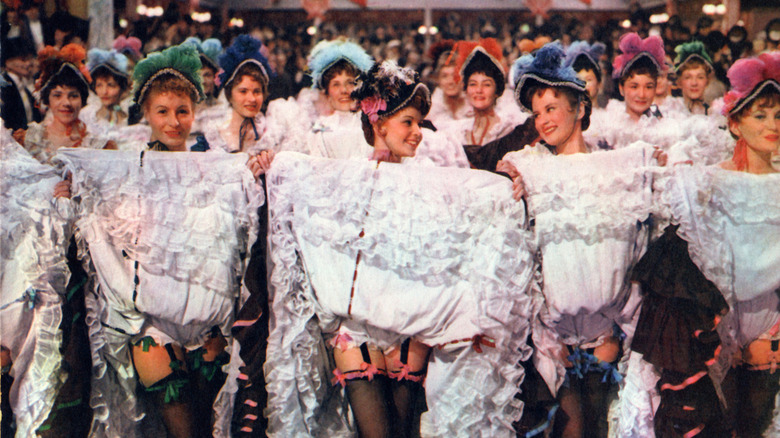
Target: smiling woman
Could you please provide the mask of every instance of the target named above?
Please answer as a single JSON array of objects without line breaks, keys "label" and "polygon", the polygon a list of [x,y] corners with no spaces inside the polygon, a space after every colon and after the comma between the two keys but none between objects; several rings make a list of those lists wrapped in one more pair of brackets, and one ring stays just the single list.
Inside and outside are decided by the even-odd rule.
[{"label": "smiling woman", "polygon": [[373,152],[360,135],[360,113],[351,94],[355,87],[357,77],[371,68],[374,62],[361,46],[345,39],[338,39],[334,41],[322,41],[313,48],[309,56],[308,65],[313,81],[312,87],[319,90],[326,104],[327,112],[318,117],[307,140],[308,146],[313,155],[334,158],[367,158]]},{"label": "smiling woman", "polygon": [[60,147],[84,147],[93,149],[116,148],[107,139],[90,135],[88,128],[80,119],[81,111],[87,100],[91,78],[84,64],[85,53],[83,48],[71,43],[59,50],[49,46],[42,50],[39,56],[42,72],[36,84],[36,88],[40,94],[41,103],[49,110],[50,114],[42,124],[31,123],[26,130],[17,130],[13,136],[40,162],[47,163]]}]

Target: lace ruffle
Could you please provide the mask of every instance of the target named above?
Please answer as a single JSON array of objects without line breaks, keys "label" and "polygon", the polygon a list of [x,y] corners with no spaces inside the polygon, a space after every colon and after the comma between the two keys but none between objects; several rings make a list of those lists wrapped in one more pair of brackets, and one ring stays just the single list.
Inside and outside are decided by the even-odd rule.
[{"label": "lace ruffle", "polygon": [[310,115],[304,110],[299,105],[293,98],[285,99],[276,99],[270,102],[266,113],[268,122],[266,131],[260,142],[260,150],[270,149],[276,152],[287,151],[309,154],[309,146],[307,142],[307,134],[310,130],[313,123]]},{"label": "lace ruffle", "polygon": [[646,144],[638,143],[621,151],[555,157],[545,154],[534,154],[521,151],[507,154],[504,159],[513,164],[523,176],[527,192],[530,215],[536,217],[535,234],[540,245],[565,241],[581,240],[590,245],[609,239],[632,240],[636,234],[636,223],[645,221],[651,211],[651,198],[652,176],[646,167],[652,160],[653,149]]},{"label": "lace ruffle", "polygon": [[54,185],[62,179],[52,167],[40,164],[11,139],[7,131],[0,126],[0,230],[2,234],[0,250],[0,319],[3,336],[2,344],[10,350],[13,363],[11,372],[15,379],[9,394],[2,395],[9,398],[15,417],[18,436],[33,436],[37,428],[43,424],[53,406],[57,390],[65,377],[61,369],[61,332],[59,328],[62,317],[61,305],[70,273],[67,267],[65,255],[70,235],[67,219],[59,215],[52,199]]},{"label": "lace ruffle", "polygon": [[[723,348],[717,363],[710,369],[713,380],[717,383],[723,379],[731,364],[731,357],[739,347],[737,333],[739,322],[735,311],[737,302],[750,300],[767,293],[773,293],[780,285],[772,274],[780,264],[777,251],[770,251],[780,228],[780,208],[776,201],[780,196],[780,175],[755,175],[724,170],[717,167],[677,166],[670,170],[666,177],[658,181],[661,204],[668,206],[667,212],[673,223],[679,223],[678,235],[689,243],[688,249],[692,259],[706,277],[716,285],[732,309],[719,324],[718,331],[721,336]],[[748,249],[752,253],[761,255],[761,264],[735,255],[744,253],[745,245],[758,245]],[[750,243],[739,238],[733,230],[743,228]],[[763,247],[758,242],[767,243]]]},{"label": "lace ruffle", "polygon": [[[84,239],[89,244],[92,257],[88,271],[97,276],[86,299],[88,311],[87,321],[92,351],[93,375],[91,404],[95,413],[93,433],[98,436],[134,436],[136,425],[143,415],[134,395],[137,382],[128,350],[129,340],[143,325],[145,315],[135,310],[135,305],[146,314],[180,325],[199,324],[208,327],[219,325],[224,335],[230,332],[233,312],[238,301],[240,282],[249,248],[257,233],[256,211],[263,201],[262,190],[245,166],[246,154],[230,154],[151,152],[84,151],[70,149],[59,151],[58,158],[73,175],[72,189],[81,216],[77,223]],[[130,298],[133,272],[101,271],[98,267],[110,259],[123,260],[124,255],[139,262],[141,293],[136,303]],[[174,297],[184,297],[183,308],[173,308]],[[110,265],[126,271],[133,264]],[[111,289],[116,285],[125,286],[126,291]],[[145,289],[148,298],[141,301]],[[223,402],[220,412],[226,411]]]},{"label": "lace ruffle", "polygon": [[[268,177],[271,272],[270,278],[273,304],[272,330],[269,339],[267,376],[269,397],[269,435],[274,436],[344,432],[339,407],[319,406],[324,400],[333,403],[328,391],[330,374],[321,348],[322,338],[316,315],[321,311],[308,279],[296,235],[315,245],[325,244],[345,254],[363,253],[361,261],[405,279],[428,285],[453,285],[464,279],[470,283],[480,305],[478,321],[483,331],[472,335],[485,335],[496,341],[496,347],[475,360],[482,370],[493,370],[485,375],[463,374],[465,379],[483,379],[484,386],[472,380],[473,387],[485,390],[479,396],[471,393],[467,403],[495,403],[498,408],[481,411],[478,418],[463,416],[451,420],[457,423],[490,425],[491,430],[511,430],[510,423],[520,417],[521,406],[512,401],[523,374],[518,362],[530,354],[525,341],[534,307],[526,291],[533,265],[527,244],[522,207],[510,199],[509,182],[486,173],[426,167],[426,172],[410,172],[402,166],[385,163],[375,170],[376,163],[311,159],[296,154],[279,154]],[[356,239],[363,228],[372,230],[360,239]],[[290,406],[302,407],[290,412]]]},{"label": "lace ruffle", "polygon": [[624,372],[625,378],[618,394],[618,399],[612,403],[609,413],[610,428],[609,437],[614,438],[651,438],[655,437],[654,422],[654,415],[660,401],[660,397],[656,388],[656,384],[660,377],[652,365],[642,359],[641,354],[630,351],[627,363],[627,368]]}]

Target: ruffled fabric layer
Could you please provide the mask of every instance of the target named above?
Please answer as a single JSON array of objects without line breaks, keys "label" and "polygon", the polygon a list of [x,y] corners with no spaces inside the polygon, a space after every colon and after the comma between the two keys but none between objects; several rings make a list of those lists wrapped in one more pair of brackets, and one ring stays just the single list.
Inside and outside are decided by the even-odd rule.
[{"label": "ruffled fabric layer", "polygon": [[134,396],[136,381],[129,352],[129,341],[145,324],[164,324],[160,328],[188,349],[199,346],[212,326],[218,326],[224,335],[229,336],[235,310],[240,306],[240,284],[250,246],[257,233],[257,208],[263,203],[263,191],[245,166],[246,154],[146,152],[86,151],[69,149],[60,151],[57,158],[73,175],[73,199],[78,200],[79,217],[77,224],[91,256],[89,267],[95,277],[92,291],[86,297],[93,364],[93,391],[91,403],[95,413],[93,436],[135,435],[136,423],[142,416]]},{"label": "ruffled fabric layer", "polygon": [[310,131],[313,124],[313,116],[306,111],[310,108],[304,108],[293,98],[286,99],[275,99],[269,103],[266,115],[268,121],[267,128],[260,142],[260,149],[272,150],[276,152],[287,151],[309,154],[309,146],[307,142],[307,135]]},{"label": "ruffled fabric layer", "polygon": [[[48,122],[36,123],[33,122],[28,125],[24,141],[24,146],[32,156],[42,163],[50,163],[57,152],[56,148],[46,136],[46,131]],[[82,138],[78,147],[85,149],[103,149],[112,138],[88,131],[88,133]]]},{"label": "ruffled fabric layer", "polygon": [[330,115],[318,117],[314,122],[306,138],[307,146],[302,152],[308,151],[312,156],[343,159],[352,159],[365,160],[373,154],[374,148],[366,142],[363,132],[360,112],[355,113],[336,111]]},{"label": "ruffled fabric layer", "polygon": [[688,250],[693,261],[707,278],[718,287],[732,310],[723,319],[718,328],[723,344],[723,350],[717,363],[710,370],[715,382],[720,382],[731,365],[731,359],[736,349],[759,337],[776,323],[780,314],[770,301],[776,301],[775,292],[780,286],[780,250],[774,243],[780,232],[780,205],[776,204],[780,196],[780,175],[756,175],[724,170],[717,167],[677,166],[670,170],[667,177],[657,181],[656,188],[660,198],[659,214],[666,214],[675,223],[679,223],[678,235],[688,242]]},{"label": "ruffled fabric layer", "polygon": [[15,381],[8,396],[15,416],[17,436],[34,436],[36,429],[44,423],[53,406],[57,390],[66,376],[61,368],[61,351],[62,334],[59,327],[62,319],[62,303],[70,275],[65,256],[70,234],[67,219],[59,215],[52,197],[54,185],[62,179],[52,167],[40,164],[11,139],[7,131],[0,126],[0,230],[2,234],[0,253],[0,325],[3,335],[2,344],[10,350],[13,364],[10,372]]},{"label": "ruffled fabric layer", "polygon": [[468,168],[470,167],[468,159],[462,145],[455,139],[440,131],[435,131],[424,129],[422,140],[414,156],[409,158],[404,158],[404,163],[417,164],[423,165],[426,161],[431,162],[435,165],[441,167],[451,167]]},{"label": "ruffled fabric layer", "polygon": [[[653,148],[645,144],[637,144],[618,151],[562,156],[529,152],[536,149],[546,152],[544,148],[528,148],[508,154],[503,158],[515,166],[524,179],[530,216],[535,218],[535,240],[542,252],[545,296],[553,318],[560,319],[561,314],[576,315],[582,312],[599,312],[617,304],[621,308],[627,295],[628,283],[626,275],[642,253],[644,237],[641,224],[647,220],[652,208],[652,174],[647,167],[652,161]],[[574,261],[569,255],[573,253],[582,255]]]},{"label": "ruffled fabric layer", "polygon": [[[269,435],[274,436],[346,434],[342,407],[332,401],[338,398],[328,384],[330,376],[321,332],[333,330],[349,312],[327,303],[343,298],[344,284],[350,285],[358,251],[366,274],[355,287],[356,304],[350,319],[433,345],[450,344],[446,351],[461,351],[480,335],[490,339],[496,348],[484,347],[482,355],[463,354],[444,371],[481,392],[453,398],[459,409],[442,407],[445,417],[430,419],[440,433],[485,427],[499,434],[512,434],[511,423],[521,415],[521,404],[512,398],[524,376],[519,362],[531,354],[525,343],[535,306],[526,292],[534,266],[527,242],[522,205],[511,200],[509,181],[487,173],[428,167],[425,172],[412,172],[404,166],[368,162],[313,159],[294,154],[279,154],[268,177],[269,197],[272,315],[267,364]],[[370,277],[384,279],[419,291],[415,306],[383,294],[373,294]],[[313,274],[323,262],[307,255],[324,247],[335,258],[324,261],[343,273],[332,287],[324,287]],[[416,304],[435,307],[439,295],[430,291],[460,291],[461,297],[451,303],[452,312],[426,315]],[[360,300],[377,304],[387,316],[370,315],[370,307],[357,304]],[[470,415],[460,415],[472,404],[486,408]],[[476,309],[460,309],[457,302],[475,303]],[[464,324],[450,324],[449,317],[463,316]],[[464,391],[447,385],[447,391]],[[465,337],[463,326],[472,327]],[[351,267],[340,259],[350,260]]]}]

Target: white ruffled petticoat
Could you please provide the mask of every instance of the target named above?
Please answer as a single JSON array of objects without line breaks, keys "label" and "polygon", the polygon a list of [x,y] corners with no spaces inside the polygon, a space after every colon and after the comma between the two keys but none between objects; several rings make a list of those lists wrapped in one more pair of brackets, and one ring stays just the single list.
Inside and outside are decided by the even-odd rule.
[{"label": "white ruffled petticoat", "polygon": [[673,223],[679,223],[678,235],[687,241],[691,258],[705,276],[717,286],[730,306],[730,310],[718,326],[723,348],[718,361],[710,370],[713,380],[719,384],[731,365],[731,360],[734,353],[765,333],[780,320],[779,299],[776,292],[780,289],[780,246],[776,245],[780,232],[780,174],[760,175],[725,170],[715,166],[679,166],[670,170],[668,177],[658,181],[656,187],[660,193],[661,213],[669,215]]},{"label": "white ruffled petticoat", "polygon": [[364,160],[373,154],[373,147],[366,142],[363,132],[360,112],[351,112],[335,111],[331,115],[319,117],[314,123],[307,138],[307,145],[311,156],[342,159],[355,159]]},{"label": "white ruffled petticoat", "polygon": [[[73,175],[73,199],[78,199],[79,218],[76,223],[89,248],[92,275],[96,275],[95,288],[86,298],[88,326],[93,358],[92,405],[94,411],[93,436],[137,436],[137,423],[143,415],[134,398],[136,379],[129,352],[130,342],[150,331],[158,343],[175,342],[187,348],[199,347],[214,325],[227,337],[242,299],[239,292],[247,255],[257,230],[256,210],[263,202],[263,193],[245,165],[246,154],[92,151],[60,150],[57,157]],[[218,436],[228,436],[230,394],[223,389],[215,404],[218,416],[215,432]]]},{"label": "white ruffled petticoat", "polygon": [[[554,395],[564,380],[565,370],[556,353],[562,344],[578,346],[592,343],[602,336],[612,336],[614,323],[627,335],[626,345],[630,345],[640,300],[638,290],[629,284],[630,270],[643,253],[647,242],[646,221],[652,209],[652,174],[647,166],[652,164],[653,147],[640,143],[620,150],[561,156],[554,156],[543,146],[528,147],[520,151],[507,154],[504,158],[517,168],[525,183],[529,213],[535,220],[535,241],[541,251],[544,305],[534,326],[535,364]],[[622,361],[628,361],[627,353]]]},{"label": "white ruffled petticoat", "polygon": [[[423,429],[432,436],[515,436],[510,423],[520,418],[523,403],[513,398],[525,374],[518,361],[530,358],[531,351],[525,342],[535,308],[527,290],[533,270],[521,205],[511,200],[511,182],[487,172],[429,167],[422,171],[410,166],[366,161],[320,159],[287,153],[278,155],[268,176],[270,277],[273,310],[266,371],[268,394],[269,436],[354,436],[346,427],[340,389],[331,387],[327,355],[323,350],[323,333],[335,333],[347,321],[354,344],[366,341],[383,348],[410,337],[431,346],[453,343],[435,355],[448,363],[429,367],[428,379],[445,383],[426,387],[429,411],[423,417]],[[472,340],[479,334],[495,340],[496,348],[484,347],[482,355],[471,351]],[[354,294],[350,313],[349,304],[355,271]]]},{"label": "white ruffled petticoat", "polygon": [[32,436],[47,418],[53,406],[57,391],[67,376],[61,368],[61,332],[59,327],[62,319],[61,307],[70,275],[65,256],[70,236],[67,220],[60,215],[52,198],[54,186],[62,177],[50,166],[40,164],[13,140],[0,122],[0,220],[0,329],[2,346],[9,348],[13,364],[9,373],[15,378],[10,392],[1,396],[8,397],[15,417],[17,436],[23,437]]}]

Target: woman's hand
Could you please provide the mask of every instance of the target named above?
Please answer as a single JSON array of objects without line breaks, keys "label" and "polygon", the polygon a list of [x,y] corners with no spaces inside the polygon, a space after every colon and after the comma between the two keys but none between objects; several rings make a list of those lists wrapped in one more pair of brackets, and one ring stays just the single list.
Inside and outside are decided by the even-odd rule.
[{"label": "woman's hand", "polygon": [[503,160],[497,162],[496,168],[496,172],[506,173],[508,175],[513,179],[520,175],[515,166],[508,162]]},{"label": "woman's hand", "polygon": [[64,180],[60,181],[54,187],[53,198],[64,198],[71,199],[71,190],[72,176],[70,172],[68,172]]},{"label": "woman's hand", "polygon": [[520,201],[525,198],[526,192],[524,182],[522,176],[518,173],[516,177],[513,180],[513,197],[516,201]]},{"label": "woman's hand", "polygon": [[257,155],[250,157],[247,163],[247,166],[253,174],[255,178],[258,178],[269,170],[272,162],[275,155],[272,150],[264,150]]},{"label": "woman's hand", "polygon": [[652,156],[652,157],[656,159],[658,165],[663,167],[667,165],[668,159],[668,155],[662,150],[658,147],[655,147],[655,150]]},{"label": "woman's hand", "polygon": [[498,172],[502,172],[507,174],[513,179],[513,197],[516,201],[520,201],[524,198],[526,194],[524,182],[522,176],[515,166],[509,162],[501,160],[497,163],[496,170]]}]

